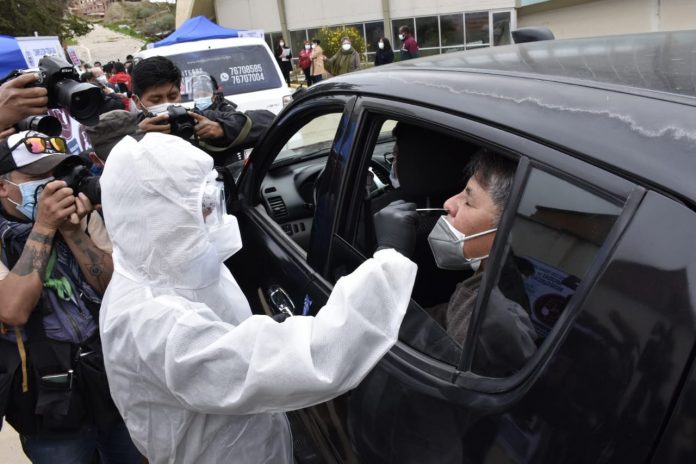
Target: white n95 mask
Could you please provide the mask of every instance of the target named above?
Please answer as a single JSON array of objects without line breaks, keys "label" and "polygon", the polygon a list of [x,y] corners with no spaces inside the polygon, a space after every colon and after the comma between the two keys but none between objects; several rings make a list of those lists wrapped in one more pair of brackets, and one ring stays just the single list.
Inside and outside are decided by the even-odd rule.
[{"label": "white n95 mask", "polygon": [[428,237],[428,241],[436,263],[439,268],[447,270],[462,270],[470,268],[475,271],[479,269],[481,261],[489,256],[487,255],[474,258],[468,258],[463,255],[463,244],[466,240],[470,240],[485,235],[495,232],[497,228],[490,229],[485,231],[468,236],[456,229],[450,222],[446,220],[445,216],[441,216]]}]

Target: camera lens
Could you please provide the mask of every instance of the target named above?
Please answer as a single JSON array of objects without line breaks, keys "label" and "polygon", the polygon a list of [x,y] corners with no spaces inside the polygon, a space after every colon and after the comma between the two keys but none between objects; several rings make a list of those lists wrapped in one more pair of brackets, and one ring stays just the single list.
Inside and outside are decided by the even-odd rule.
[{"label": "camera lens", "polygon": [[97,124],[99,119],[99,111],[102,100],[102,94],[100,89],[92,84],[84,83],[78,83],[70,79],[64,79],[55,84],[58,103],[60,106],[68,109],[72,117],[82,124],[91,126]]},{"label": "camera lens", "polygon": [[24,119],[17,124],[17,131],[36,131],[49,136],[59,136],[62,132],[62,125],[58,119],[49,115],[43,115],[39,116],[32,116]]}]

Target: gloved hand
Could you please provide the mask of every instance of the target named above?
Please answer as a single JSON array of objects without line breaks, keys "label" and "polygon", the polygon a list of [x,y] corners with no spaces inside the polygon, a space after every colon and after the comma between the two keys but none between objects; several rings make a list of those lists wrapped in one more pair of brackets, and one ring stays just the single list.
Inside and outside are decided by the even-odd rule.
[{"label": "gloved hand", "polygon": [[377,237],[378,249],[393,248],[405,256],[411,258],[415,247],[417,226],[419,219],[415,203],[408,203],[402,200],[397,200],[385,207],[374,215],[375,232]]}]

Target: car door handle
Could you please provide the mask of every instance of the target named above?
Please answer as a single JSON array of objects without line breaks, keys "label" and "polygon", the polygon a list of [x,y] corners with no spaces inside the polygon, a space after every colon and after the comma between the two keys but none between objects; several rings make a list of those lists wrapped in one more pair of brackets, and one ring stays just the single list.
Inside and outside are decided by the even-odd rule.
[{"label": "car door handle", "polygon": [[273,310],[277,313],[283,313],[289,316],[294,316],[295,306],[288,294],[279,285],[271,285],[268,290],[268,299]]}]

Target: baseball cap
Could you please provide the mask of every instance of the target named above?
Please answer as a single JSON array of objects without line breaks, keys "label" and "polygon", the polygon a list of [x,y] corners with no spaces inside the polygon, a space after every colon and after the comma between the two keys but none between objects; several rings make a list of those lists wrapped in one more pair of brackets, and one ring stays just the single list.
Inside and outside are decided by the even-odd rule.
[{"label": "baseball cap", "polygon": [[85,131],[95,152],[99,158],[105,161],[114,146],[126,136],[131,136],[138,140],[140,140],[144,134],[138,127],[138,113],[134,113],[124,110],[113,110],[100,115],[98,124],[91,126],[86,126]]},{"label": "baseball cap", "polygon": [[[49,138],[47,135],[34,131],[22,131],[9,137],[0,144],[0,174],[5,174],[12,171],[17,170],[30,175],[38,175],[46,173],[52,170],[60,163],[72,155],[66,153],[48,152],[36,154],[30,152],[24,144],[19,142],[25,138],[35,136]],[[17,145],[11,152],[10,147]]]}]

